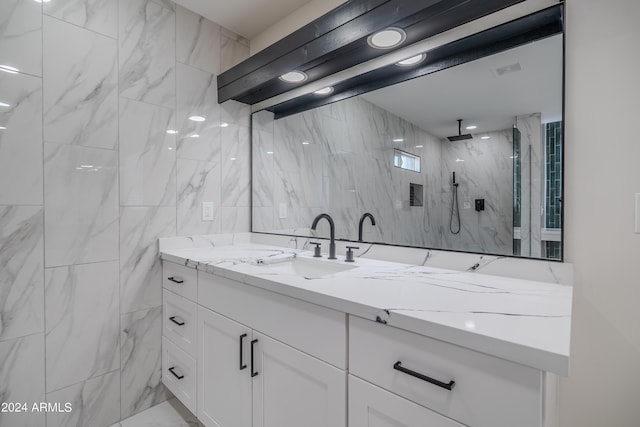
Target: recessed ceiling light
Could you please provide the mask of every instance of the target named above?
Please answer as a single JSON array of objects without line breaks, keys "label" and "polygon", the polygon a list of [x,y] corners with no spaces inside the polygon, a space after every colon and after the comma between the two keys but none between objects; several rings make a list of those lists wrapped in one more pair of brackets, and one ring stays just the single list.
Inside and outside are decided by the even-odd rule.
[{"label": "recessed ceiling light", "polygon": [[424,53],[417,55],[398,62],[397,61],[396,65],[401,66],[410,66],[415,65],[425,60],[426,59],[426,55],[427,54]]},{"label": "recessed ceiling light", "polygon": [[231,161],[235,161],[236,159],[236,157],[231,157],[230,159]]},{"label": "recessed ceiling light", "polygon": [[189,117],[189,120],[197,122],[202,122],[206,120],[204,117],[200,116],[193,116]]},{"label": "recessed ceiling light", "polygon": [[47,3],[51,1],[52,0],[34,0],[35,2],[40,3]]},{"label": "recessed ceiling light", "polygon": [[391,141],[395,142],[404,142],[404,139],[402,138],[396,138]]},{"label": "recessed ceiling light", "polygon": [[416,145],[416,148],[423,148],[423,145]]},{"label": "recessed ceiling light", "polygon": [[311,144],[307,141],[303,141],[302,144],[304,145],[308,145]]},{"label": "recessed ceiling light", "polygon": [[11,66],[5,65],[0,65],[0,71],[3,71],[12,74],[17,74],[19,71],[20,70],[16,68]]},{"label": "recessed ceiling light", "polygon": [[172,147],[168,147],[168,150],[172,150],[173,148]]},{"label": "recessed ceiling light", "polygon": [[177,134],[178,132],[178,131],[173,129],[170,129],[166,130],[166,133],[169,134]]},{"label": "recessed ceiling light", "polygon": [[220,127],[225,128],[229,126],[230,125],[226,122],[221,122]]},{"label": "recessed ceiling light", "polygon": [[403,30],[398,28],[391,27],[373,34],[367,38],[367,42],[371,47],[379,49],[389,49],[397,46],[403,43],[406,38],[406,34]]},{"label": "recessed ceiling light", "polygon": [[469,125],[471,126],[467,126],[466,129],[468,130],[472,130],[477,129],[477,126],[475,125]]},{"label": "recessed ceiling light", "polygon": [[304,72],[295,70],[297,71],[292,71],[284,74],[279,77],[282,80],[286,82],[293,83],[300,83],[305,81],[309,77]]},{"label": "recessed ceiling light", "polygon": [[481,139],[484,140],[490,139],[490,136],[482,136]]},{"label": "recessed ceiling light", "polygon": [[326,87],[313,92],[314,94],[319,95],[326,95],[331,93],[334,91],[333,87],[329,87]]},{"label": "recessed ceiling light", "polygon": [[92,165],[80,165],[81,168],[94,168],[94,166]]},{"label": "recessed ceiling light", "polygon": [[6,130],[7,128],[3,126],[0,126],[0,130]]},{"label": "recessed ceiling light", "polygon": [[0,102],[0,107],[10,107],[10,104],[4,103],[5,102]]},{"label": "recessed ceiling light", "polygon": [[193,134],[188,137],[192,138],[198,138],[201,136],[198,134]]},{"label": "recessed ceiling light", "polygon": [[275,152],[271,151],[268,151],[265,153],[269,154],[273,154]]},{"label": "recessed ceiling light", "polygon": [[464,162],[464,160],[459,158],[458,159],[457,157],[456,162]]}]

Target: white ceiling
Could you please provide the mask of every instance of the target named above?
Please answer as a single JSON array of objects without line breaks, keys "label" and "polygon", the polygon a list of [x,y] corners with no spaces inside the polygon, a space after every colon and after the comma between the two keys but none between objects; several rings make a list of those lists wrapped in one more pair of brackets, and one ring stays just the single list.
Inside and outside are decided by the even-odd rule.
[{"label": "white ceiling", "polygon": [[175,0],[176,3],[201,15],[246,38],[251,39],[276,23],[311,0]]},{"label": "white ceiling", "polygon": [[[439,137],[451,136],[458,133],[457,119],[463,119],[463,133],[479,133],[512,128],[515,116],[541,112],[543,122],[562,119],[562,36],[559,35],[426,76],[408,81],[363,95],[365,99]],[[495,69],[519,62],[521,70],[497,77]],[[473,124],[479,127],[473,131],[465,131],[464,126]]]}]

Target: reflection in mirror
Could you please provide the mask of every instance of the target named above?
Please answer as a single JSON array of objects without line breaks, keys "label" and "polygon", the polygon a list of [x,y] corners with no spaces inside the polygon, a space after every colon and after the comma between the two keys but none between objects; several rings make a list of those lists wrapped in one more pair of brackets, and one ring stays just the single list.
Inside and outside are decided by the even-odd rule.
[{"label": "reflection in mirror", "polygon": [[[562,179],[562,104],[563,44],[562,35],[556,35],[494,55],[352,98],[277,120],[266,110],[253,115],[253,231],[306,236],[316,235],[309,230],[314,217],[321,212],[329,213],[335,221],[337,238],[358,240],[358,221],[363,213],[372,212],[377,225],[364,228],[364,241],[389,244],[541,258],[561,259]],[[319,226],[317,236],[328,236],[328,231]]]}]

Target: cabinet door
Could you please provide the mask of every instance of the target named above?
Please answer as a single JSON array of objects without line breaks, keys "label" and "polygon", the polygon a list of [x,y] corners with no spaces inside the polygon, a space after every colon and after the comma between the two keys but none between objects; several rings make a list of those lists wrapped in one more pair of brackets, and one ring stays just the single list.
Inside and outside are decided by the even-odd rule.
[{"label": "cabinet door", "polygon": [[254,343],[253,378],[253,427],[346,427],[346,372],[254,331]]},{"label": "cabinet door", "polygon": [[403,398],[357,378],[349,374],[349,427],[463,427],[463,425]]},{"label": "cabinet door", "polygon": [[[230,319],[199,306],[198,311],[198,353],[197,357],[198,371],[198,419],[208,427],[251,427],[251,378],[250,373],[249,350],[252,334],[250,329]],[[242,368],[241,361],[246,367]]]}]

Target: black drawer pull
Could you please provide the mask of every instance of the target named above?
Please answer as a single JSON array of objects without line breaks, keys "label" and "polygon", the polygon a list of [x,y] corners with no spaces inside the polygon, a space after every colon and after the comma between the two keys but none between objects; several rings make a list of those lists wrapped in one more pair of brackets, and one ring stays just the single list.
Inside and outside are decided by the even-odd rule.
[{"label": "black drawer pull", "polygon": [[175,366],[168,369],[178,380],[180,380],[184,378],[184,375],[180,375],[178,374],[174,371],[175,367]]},{"label": "black drawer pull", "polygon": [[254,377],[258,375],[259,373],[254,370],[254,348],[256,343],[258,343],[258,339],[256,339],[251,341],[251,377]]},{"label": "black drawer pull", "polygon": [[401,361],[397,361],[393,366],[394,369],[400,371],[404,373],[435,385],[450,391],[455,387],[455,381],[451,380],[449,383],[445,383],[424,375],[414,371],[408,369],[401,366]]},{"label": "black drawer pull", "polygon": [[185,321],[181,322],[177,320],[176,321],[176,316],[173,316],[168,319],[177,325],[179,326],[183,326],[185,325]]},{"label": "black drawer pull", "polygon": [[185,281],[181,279],[182,278],[172,276],[167,279],[170,281],[179,284],[181,284]]},{"label": "black drawer pull", "polygon": [[239,370],[243,370],[247,368],[247,366],[243,361],[243,346],[244,338],[247,338],[247,333],[240,335],[239,340],[239,347],[240,345],[239,354],[240,352],[239,359]]}]

